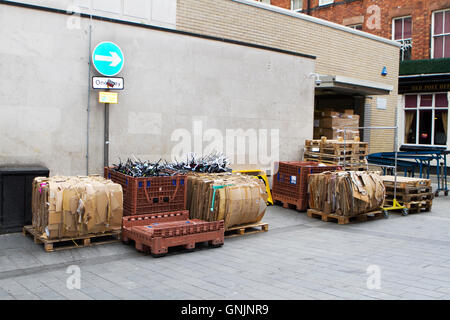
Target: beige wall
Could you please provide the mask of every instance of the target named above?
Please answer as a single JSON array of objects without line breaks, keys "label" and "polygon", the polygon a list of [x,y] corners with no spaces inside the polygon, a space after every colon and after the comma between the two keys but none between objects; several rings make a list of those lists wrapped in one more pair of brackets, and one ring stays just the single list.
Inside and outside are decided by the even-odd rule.
[{"label": "beige wall", "polygon": [[[365,102],[372,104],[371,117],[371,126],[391,126],[395,124],[395,111],[397,107],[399,48],[382,40],[378,40],[303,19],[293,16],[290,11],[277,8],[273,11],[231,0],[178,0],[177,7],[177,29],[258,44],[317,56],[316,67],[316,73],[323,74],[339,75],[391,85],[395,88],[387,98],[387,110],[380,110],[376,108],[376,97]],[[392,151],[393,139],[393,131],[378,131],[370,135],[371,152],[386,151]],[[380,74],[385,65],[388,70],[388,76],[384,77]]]}]

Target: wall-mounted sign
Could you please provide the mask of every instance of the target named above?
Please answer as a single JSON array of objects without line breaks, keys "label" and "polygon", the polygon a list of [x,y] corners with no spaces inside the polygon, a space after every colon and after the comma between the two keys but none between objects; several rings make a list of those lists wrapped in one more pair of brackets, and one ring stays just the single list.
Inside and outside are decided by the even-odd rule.
[{"label": "wall-mounted sign", "polygon": [[99,101],[100,103],[104,103],[117,104],[118,102],[118,93],[114,92],[99,92]]},{"label": "wall-mounted sign", "polygon": [[386,110],[387,108],[387,100],[386,98],[382,98],[378,97],[377,100],[377,109]]},{"label": "wall-mounted sign", "polygon": [[400,83],[399,86],[399,94],[408,93],[432,92],[445,92],[450,91],[450,82],[444,83],[425,83],[426,80],[423,80],[424,83],[420,84],[404,84]]},{"label": "wall-mounted sign", "polygon": [[92,54],[92,61],[97,71],[103,75],[111,77],[117,75],[122,69],[124,65],[124,56],[120,47],[115,44],[111,42],[106,41],[98,44],[95,48]]},{"label": "wall-mounted sign", "polygon": [[103,77],[93,77],[92,80],[92,88],[95,89],[102,89],[119,90],[123,90],[124,88],[124,80],[123,78]]}]

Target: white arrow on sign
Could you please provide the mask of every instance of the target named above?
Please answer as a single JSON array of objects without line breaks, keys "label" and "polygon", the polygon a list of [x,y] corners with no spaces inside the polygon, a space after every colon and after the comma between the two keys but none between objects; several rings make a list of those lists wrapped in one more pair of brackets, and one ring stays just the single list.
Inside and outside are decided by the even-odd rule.
[{"label": "white arrow on sign", "polygon": [[100,61],[104,61],[111,62],[110,66],[112,67],[116,67],[122,60],[118,55],[116,52],[110,52],[111,56],[95,55],[95,60]]}]

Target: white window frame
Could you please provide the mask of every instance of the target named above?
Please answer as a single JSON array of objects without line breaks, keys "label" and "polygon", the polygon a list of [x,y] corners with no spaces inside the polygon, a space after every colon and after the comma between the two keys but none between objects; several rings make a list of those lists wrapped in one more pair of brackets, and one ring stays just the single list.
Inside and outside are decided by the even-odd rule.
[{"label": "white window frame", "polygon": [[[406,111],[416,111],[416,143],[407,143],[405,137],[405,128],[403,123],[403,137],[404,145],[409,146],[428,146],[443,147],[444,145],[434,145],[435,129],[435,110],[447,110],[448,115],[450,112],[450,101],[448,92],[431,92],[429,93],[423,92],[421,93],[409,93],[404,95],[403,100],[403,122],[405,122],[405,115]],[[419,123],[420,110],[432,110],[432,114],[431,135],[431,144],[419,144]],[[435,105],[436,98],[435,97],[439,94],[446,94],[448,101],[448,107],[446,108],[440,107],[436,108]],[[417,108],[406,108],[406,96],[410,95],[417,95]],[[424,95],[432,95],[432,107],[420,107],[420,97]],[[447,135],[447,143],[445,146],[449,145],[448,132]]]},{"label": "white window frame", "polygon": [[319,0],[319,6],[322,6],[334,3],[334,0]]},{"label": "white window frame", "polygon": [[[402,44],[401,55],[401,61],[404,61],[404,54],[403,47],[406,45],[410,45],[412,49],[412,35],[414,26],[413,25],[412,18],[411,14],[406,16],[398,17],[393,18],[391,23],[392,27],[392,34],[391,39]],[[400,40],[396,40],[395,37],[395,21],[401,19],[402,21],[402,39]],[[406,18],[411,18],[411,38],[404,38],[404,22]]]},{"label": "white window frame", "polygon": [[[357,30],[359,29],[356,29],[357,26],[361,26],[361,29],[363,28],[363,24],[361,23],[357,24],[349,25],[347,27],[351,28],[355,30]],[[360,31],[362,31],[362,30],[358,30]]]},{"label": "white window frame", "polygon": [[[444,12],[443,17],[443,27],[445,32],[445,13],[446,11],[450,11],[450,7],[449,9],[446,9],[434,11],[432,12],[432,16],[431,35],[431,46],[430,55],[431,53],[430,59],[435,59],[434,56],[434,44],[435,38],[434,32],[435,26],[435,14],[440,12]],[[446,33],[436,36],[437,37],[439,37],[450,36],[450,33]],[[445,50],[445,44],[443,47],[443,50]]]},{"label": "white window frame", "polygon": [[300,1],[300,8],[298,9],[294,9],[294,4],[295,0],[291,0],[291,10],[295,12],[301,12],[303,9],[303,0],[298,0],[296,1]]},{"label": "white window frame", "polygon": [[260,2],[266,4],[271,5],[271,0],[257,0]]}]

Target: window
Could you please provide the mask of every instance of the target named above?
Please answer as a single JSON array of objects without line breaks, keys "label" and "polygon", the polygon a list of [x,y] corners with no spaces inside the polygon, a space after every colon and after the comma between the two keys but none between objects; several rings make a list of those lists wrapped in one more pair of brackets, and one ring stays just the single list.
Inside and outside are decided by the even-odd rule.
[{"label": "window", "polygon": [[404,17],[398,18],[393,19],[392,35],[392,39],[398,42],[402,45],[401,50],[401,61],[407,60],[411,60],[412,44],[412,21],[411,17]]},{"label": "window", "polygon": [[447,145],[448,114],[448,93],[439,93],[431,94],[411,94],[405,96],[405,104],[404,108],[405,116],[405,136],[404,140],[405,144],[434,145]]},{"label": "window", "polygon": [[353,29],[362,31],[363,27],[363,26],[362,24],[358,24],[356,25],[349,25],[348,27],[352,28]]},{"label": "window", "polygon": [[303,8],[303,0],[291,0],[291,10],[297,11],[301,11]]},{"label": "window", "polygon": [[272,1],[268,0],[256,0],[263,3],[268,4],[270,5],[271,3],[270,2]]},{"label": "window", "polygon": [[450,57],[450,9],[442,11],[434,12],[432,22],[432,58],[446,58]]},{"label": "window", "polygon": [[334,3],[334,0],[319,0],[319,6],[322,6]]}]

